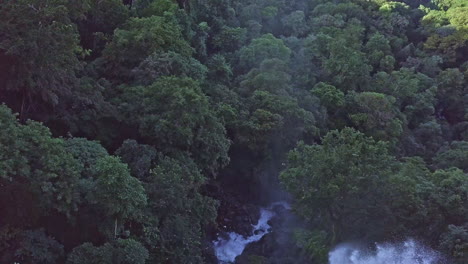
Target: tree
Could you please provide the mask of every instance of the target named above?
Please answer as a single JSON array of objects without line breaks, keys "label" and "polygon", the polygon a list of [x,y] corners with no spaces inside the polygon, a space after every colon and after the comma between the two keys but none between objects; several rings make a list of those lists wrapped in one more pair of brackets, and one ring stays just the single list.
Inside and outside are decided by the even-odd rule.
[{"label": "tree", "polygon": [[465,223],[468,216],[468,174],[457,168],[451,168],[444,170],[437,170],[432,174],[431,178],[437,188],[434,194],[434,199],[439,208],[435,209],[435,213],[443,212],[445,222],[443,224],[451,223],[449,224],[461,225]]},{"label": "tree", "polygon": [[197,168],[196,164],[187,157],[181,156],[176,159],[166,157],[162,157],[156,167],[152,171],[145,185],[149,198],[149,206],[154,215],[148,217],[156,217],[158,225],[155,226],[150,223],[155,221],[149,221],[144,224],[148,230],[156,230],[158,235],[155,237],[147,236],[147,242],[151,252],[152,260],[161,263],[202,263],[202,248],[203,230],[209,225],[213,224],[216,217],[217,201],[209,197],[204,196],[200,193],[200,189],[206,180]]},{"label": "tree", "polygon": [[84,178],[93,178],[95,177],[93,169],[99,159],[108,156],[107,150],[99,144],[99,142],[94,141],[90,141],[84,138],[70,138],[65,140],[64,144],[67,152],[69,153],[77,160],[82,164],[83,168],[82,174]]},{"label": "tree", "polygon": [[85,243],[73,249],[67,259],[67,264],[134,264],[145,264],[149,256],[147,249],[140,243],[132,239],[118,239],[114,241],[106,243],[100,247],[96,247],[89,243]]},{"label": "tree", "polygon": [[298,247],[302,249],[307,255],[311,257],[315,260],[320,261],[320,263],[326,263],[328,255],[329,248],[327,246],[328,241],[327,240],[327,234],[324,232],[313,230],[315,231],[310,231],[306,229],[296,229],[294,232],[295,240],[297,241]]},{"label": "tree", "polygon": [[369,74],[372,68],[368,63],[367,60],[362,52],[347,48],[345,42],[336,41],[329,44],[330,48],[330,53],[329,58],[324,61],[323,64],[324,70],[326,71],[327,79],[330,79],[331,83],[343,90],[364,90],[367,85]]},{"label": "tree", "polygon": [[218,54],[216,54],[209,58],[206,64],[208,68],[208,78],[209,80],[226,84],[230,82],[233,74],[231,66],[226,60],[227,59],[223,56]]},{"label": "tree", "polygon": [[[433,121],[436,110],[436,94],[437,88],[434,84],[434,80],[423,74],[419,73],[415,73],[413,69],[406,68],[402,68],[398,71],[394,71],[390,74],[380,72],[374,75],[371,85],[375,91],[384,94],[390,95],[397,100],[393,103],[396,113],[399,111],[404,115],[399,115],[407,121],[402,123],[406,123],[409,128],[414,131],[419,126],[425,123]],[[408,149],[409,144],[403,148]]]},{"label": "tree", "polygon": [[240,120],[235,127],[235,140],[257,154],[266,153],[273,154],[272,150],[266,151],[272,143],[280,149],[292,147],[296,141],[304,136],[316,133],[315,118],[313,114],[300,107],[297,100],[288,96],[277,95],[264,91],[255,91],[247,102],[248,112],[244,112]]},{"label": "tree", "polygon": [[395,104],[396,100],[392,97],[384,94],[371,92],[363,92],[361,93],[349,93],[347,99],[347,108],[348,116],[352,123],[355,127],[376,139],[391,141],[396,141],[403,131],[403,126],[405,125],[405,121]]},{"label": "tree", "polygon": [[300,36],[304,34],[308,28],[307,29],[305,18],[305,14],[302,10],[297,10],[282,18],[281,20],[284,26],[286,26],[289,30],[290,28],[291,35],[296,36]]},{"label": "tree", "polygon": [[370,63],[374,68],[374,70],[377,69],[381,62],[385,57],[386,56],[391,55],[391,48],[389,42],[385,37],[385,36],[379,33],[375,33],[377,34],[372,35],[369,39],[365,45],[365,49],[368,59]]},{"label": "tree", "polygon": [[140,144],[139,145],[137,141],[129,139],[124,141],[122,145],[116,150],[115,154],[119,156],[125,164],[126,163],[129,167],[132,175],[136,177],[141,180],[144,180],[149,177],[151,168],[153,168],[155,164],[158,157],[158,153],[155,148],[149,145]]},{"label": "tree", "polygon": [[[59,138],[52,138],[49,129],[34,121],[28,121],[25,125],[19,124],[16,118],[6,106],[0,105],[0,181],[5,190],[2,194],[1,205],[5,220],[8,223],[21,226],[24,222],[33,222],[38,214],[46,214],[53,211],[62,213],[69,216],[76,210],[80,201],[77,191],[77,184],[83,167],[65,148],[64,141]],[[23,219],[23,214],[30,215],[30,219]]]},{"label": "tree", "polygon": [[81,0],[6,0],[0,6],[0,105],[0,132],[0,263],[202,263],[215,262],[210,240],[219,229],[216,224],[229,226],[226,212],[237,206],[237,200],[248,203],[266,203],[279,196],[279,179],[288,191],[301,227],[285,242],[286,226],[277,217],[272,223],[279,236],[266,237],[266,248],[253,247],[239,262],[295,263],[326,262],[328,252],[336,243],[357,239],[363,242],[400,240],[402,234],[414,237],[453,259],[454,264],[466,264],[468,206],[467,177],[468,104],[467,75],[468,6],[465,0],[311,0]]},{"label": "tree", "polygon": [[342,106],[344,106],[345,101],[345,97],[344,93],[336,88],[335,86],[327,84],[327,83],[320,82],[314,86],[311,91],[312,93],[318,97],[323,105],[332,113]]},{"label": "tree", "polygon": [[464,60],[464,54],[467,48],[466,41],[468,34],[468,17],[466,14],[468,8],[463,1],[435,1],[436,7],[432,9],[427,7],[423,9],[426,13],[422,20],[423,25],[425,25],[429,35],[424,45],[425,50],[439,54],[443,57],[446,64],[455,65]]},{"label": "tree", "polygon": [[237,27],[235,28],[225,26],[221,29],[220,33],[213,37],[213,46],[218,49],[227,52],[233,52],[239,49],[245,43],[247,30],[244,28]]},{"label": "tree", "polygon": [[37,230],[25,230],[14,233],[12,237],[2,241],[6,244],[10,244],[10,248],[6,251],[2,251],[1,261],[7,263],[30,263],[47,264],[60,263],[60,260],[63,258],[64,254],[63,246],[52,237],[46,234],[42,228]]},{"label": "tree", "polygon": [[291,91],[290,83],[291,77],[288,72],[287,63],[281,60],[277,59],[265,59],[260,65],[260,67],[252,69],[245,77],[245,79],[241,81],[240,86],[240,94],[251,95],[255,91],[267,91],[273,94],[284,95],[288,95]]},{"label": "tree", "polygon": [[431,172],[422,158],[418,157],[409,157],[402,160],[398,165],[398,170],[389,176],[386,186],[386,191],[387,195],[385,203],[389,210],[387,221],[386,235],[390,237],[396,237],[403,233],[408,234],[408,236],[428,236],[436,234],[427,234],[427,227],[431,225],[435,222],[440,222],[440,215],[431,215],[430,211],[433,206],[433,202],[431,196],[436,192],[436,187],[431,180]]},{"label": "tree", "polygon": [[458,263],[462,264],[468,260],[466,253],[466,249],[468,248],[468,224],[462,225],[464,226],[449,225],[446,232],[442,235],[440,242],[440,247],[447,252],[449,252],[450,256],[454,258]]},{"label": "tree", "polygon": [[463,97],[468,91],[468,87],[465,80],[464,75],[459,69],[455,68],[456,69],[447,69],[439,73],[436,79],[438,86],[437,92],[438,106],[445,118],[451,123],[456,123],[464,120],[466,112],[465,106],[463,101],[458,99]]},{"label": "tree", "polygon": [[[146,143],[150,144],[161,150],[166,154],[173,154],[181,151],[190,153],[199,166],[211,175],[215,175],[216,171],[224,166],[229,160],[227,154],[230,143],[225,135],[226,131],[210,107],[208,99],[200,89],[199,83],[189,78],[164,77],[147,87],[138,87],[124,88],[123,94],[115,100],[120,106],[122,113],[129,124],[135,124],[140,134]],[[140,117],[135,119],[135,115]]]},{"label": "tree", "polygon": [[179,8],[175,2],[170,0],[139,0],[141,1],[136,1],[135,6],[135,7],[140,15],[144,17],[156,16],[160,16],[163,17],[167,11],[173,13]]},{"label": "tree", "polygon": [[412,155],[417,154],[427,158],[434,155],[440,148],[444,144],[443,135],[443,127],[437,120],[433,119],[431,120],[420,124],[415,128],[414,128],[412,132],[414,137],[413,140],[415,139],[421,149],[415,152],[410,152]]},{"label": "tree", "polygon": [[[85,49],[88,49],[91,53],[91,58],[96,58],[102,55],[102,51],[105,47],[107,40],[112,38],[113,31],[124,23],[130,16],[130,11],[123,1],[117,0],[111,0],[95,1],[85,0],[80,2],[82,3],[81,10],[81,14],[77,14],[72,17],[76,24],[80,35],[81,43]],[[73,5],[77,5],[79,2],[68,2],[68,6]]]},{"label": "tree", "polygon": [[128,81],[131,70],[139,65],[146,58],[156,52],[162,53],[171,51],[185,56],[189,56],[193,53],[190,46],[183,38],[180,27],[173,21],[164,17],[154,16],[143,18],[131,18],[120,28],[115,31],[112,41],[106,47],[103,52],[103,66],[107,77],[113,81],[115,80]]},{"label": "tree", "polygon": [[77,83],[76,71],[80,68],[78,56],[82,51],[78,41],[79,37],[75,25],[70,21],[69,12],[66,5],[68,1],[58,0],[46,2],[38,0],[7,1],[0,9],[0,15],[5,22],[0,23],[0,81],[0,87],[1,91],[0,100],[8,102],[10,106],[20,113],[23,119],[33,116],[42,119],[41,113],[49,113],[50,108],[58,105],[70,96]]},{"label": "tree", "polygon": [[442,149],[438,152],[436,156],[433,158],[434,162],[438,169],[447,169],[451,167],[456,167],[466,172],[468,171],[468,142],[464,141],[453,141],[448,148]]},{"label": "tree", "polygon": [[136,217],[140,211],[147,205],[147,197],[144,189],[140,181],[130,175],[127,165],[122,163],[119,158],[111,156],[107,156],[98,160],[94,168],[97,177],[94,192],[88,194],[87,198],[89,203],[94,204],[103,209],[106,215],[115,219],[114,236],[117,236],[118,221]]},{"label": "tree", "polygon": [[[451,229],[450,225],[463,225],[467,214],[466,205],[466,200],[468,188],[465,183],[468,175],[460,170],[455,168],[444,170],[439,170],[432,172],[428,169],[424,161],[418,157],[406,158],[399,166],[398,173],[391,175],[387,184],[388,192],[387,201],[387,205],[391,211],[388,231],[394,236],[404,233],[414,236],[423,237],[428,241],[432,243],[438,243],[440,239],[449,234],[443,234],[447,228]],[[427,233],[427,228],[440,231],[434,233]]]},{"label": "tree", "polygon": [[266,59],[271,59],[276,58],[286,62],[288,62],[291,54],[291,50],[285,46],[283,40],[275,38],[272,34],[266,34],[258,38],[253,39],[251,43],[247,46],[243,47],[239,52],[239,65],[244,71],[256,66],[259,66],[262,61]]},{"label": "tree", "polygon": [[378,232],[379,228],[369,227],[374,224],[379,225],[379,221],[371,221],[372,217],[379,217],[385,209],[380,202],[383,198],[383,184],[391,173],[394,160],[388,153],[386,143],[372,139],[351,128],[346,128],[340,131],[331,131],[322,139],[322,145],[306,145],[301,143],[289,153],[287,169],[281,173],[280,178],[286,189],[295,196],[295,204],[299,214],[311,221],[318,221],[319,225],[325,227],[331,238],[332,243],[345,239],[349,239],[366,234],[365,237],[371,237],[376,236],[370,230]]},{"label": "tree", "polygon": [[206,67],[194,58],[184,56],[180,54],[170,51],[171,52],[162,53],[156,52],[145,59],[133,71],[135,82],[140,85],[150,85],[163,76],[168,76],[189,77],[195,80],[204,80],[208,71]]}]

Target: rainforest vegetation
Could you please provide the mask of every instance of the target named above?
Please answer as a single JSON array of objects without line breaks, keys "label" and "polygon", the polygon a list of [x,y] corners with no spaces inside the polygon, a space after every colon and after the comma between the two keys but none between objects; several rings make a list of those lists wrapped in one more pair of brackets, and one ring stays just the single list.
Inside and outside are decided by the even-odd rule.
[{"label": "rainforest vegetation", "polygon": [[298,256],[309,263],[326,264],[328,251],[338,243],[358,239],[362,241],[394,241],[414,237],[447,256],[453,264],[468,264],[468,2],[464,0],[155,0],[1,0],[0,5],[0,263],[43,264],[212,263],[211,234],[217,230],[227,186],[250,199],[259,201],[267,195],[264,189],[279,179],[280,187],[290,194],[294,212],[304,223],[295,233],[294,255],[280,260],[258,255],[251,263],[295,263]]}]

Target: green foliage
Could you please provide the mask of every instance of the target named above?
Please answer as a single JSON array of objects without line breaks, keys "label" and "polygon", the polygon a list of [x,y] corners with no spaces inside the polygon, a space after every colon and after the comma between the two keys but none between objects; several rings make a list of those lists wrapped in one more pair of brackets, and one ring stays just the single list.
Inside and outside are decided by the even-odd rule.
[{"label": "green foliage", "polygon": [[36,263],[40,264],[59,263],[59,259],[61,259],[64,253],[63,246],[51,237],[47,236],[44,232],[44,230],[35,230],[33,231],[29,230],[22,232],[19,236],[19,247],[15,253],[15,261],[26,263]]},{"label": "green foliage", "polygon": [[[21,211],[36,208],[38,205],[41,210],[48,211],[54,210],[69,215],[78,208],[79,198],[76,192],[77,182],[83,166],[66,150],[62,139],[52,138],[49,129],[34,121],[28,121],[25,125],[19,124],[16,118],[6,106],[2,105],[0,109],[0,154],[0,181],[5,190],[2,194],[2,206],[6,211],[4,217],[14,223],[20,224],[24,221],[16,217],[21,217]],[[19,195],[7,195],[15,192]]]},{"label": "green foliage", "polygon": [[464,141],[453,141],[450,145],[450,147],[444,150],[441,150],[434,158],[434,162],[439,169],[446,169],[452,167],[456,167],[461,169],[466,172],[468,169],[468,142]]},{"label": "green foliage", "polygon": [[156,81],[163,76],[170,76],[189,77],[195,80],[204,80],[207,73],[207,68],[194,58],[184,56],[180,54],[171,51],[166,53],[155,53],[149,56],[139,64],[139,66],[133,69],[134,77],[136,83],[142,85],[149,85]]},{"label": "green foliage", "polygon": [[445,217],[454,223],[461,224],[465,221],[468,214],[468,174],[456,168],[452,168],[445,170],[437,170],[432,175],[432,180],[435,184],[437,189],[435,199],[440,209],[446,213]]},{"label": "green foliage", "polygon": [[448,252],[449,252],[451,257],[457,259],[460,264],[468,260],[467,252],[468,246],[468,227],[466,223],[465,225],[461,226],[449,225],[447,232],[443,234],[440,243],[442,248]]},{"label": "green foliage", "polygon": [[286,62],[289,61],[290,56],[291,52],[289,48],[285,46],[283,40],[275,38],[272,34],[266,34],[258,38],[254,39],[249,45],[244,47],[240,50],[239,59],[241,67],[248,70],[253,67],[258,66],[263,60],[276,58],[282,60]]},{"label": "green foliage", "polygon": [[261,15],[265,18],[272,18],[277,15],[278,11],[278,8],[274,6],[267,6],[261,10]]},{"label": "green foliage", "polygon": [[430,181],[431,173],[422,159],[417,156],[412,158],[406,158],[399,165],[398,171],[389,177],[387,182],[388,188],[388,195],[386,203],[391,209],[392,215],[388,215],[389,228],[387,230],[391,235],[396,236],[403,232],[409,235],[427,235],[425,229],[434,222],[440,220],[440,216],[434,215],[432,220],[428,220],[430,213],[431,202],[429,202],[431,194],[435,193],[434,184]]},{"label": "green foliage", "polygon": [[392,97],[384,94],[371,92],[365,92],[361,93],[352,93],[348,94],[347,102],[348,106],[348,115],[352,124],[360,130],[377,139],[390,141],[399,137],[403,131],[404,120],[402,120],[401,115],[395,105],[396,100]]},{"label": "green foliage", "polygon": [[288,73],[287,64],[279,59],[266,59],[260,64],[259,68],[254,68],[246,75],[244,80],[240,84],[242,93],[250,95],[255,91],[267,91],[274,94],[285,95],[289,94],[291,89],[289,85],[291,77]]},{"label": "green foliage", "polygon": [[99,247],[95,247],[90,243],[86,243],[74,248],[67,259],[67,264],[128,264],[132,263],[139,264],[144,264],[149,257],[148,250],[145,248],[138,242],[132,239],[119,239],[110,243],[106,243]]},{"label": "green foliage", "polygon": [[229,83],[231,78],[233,74],[231,65],[227,62],[225,57],[221,55],[217,54],[213,56],[207,61],[207,66],[209,70],[208,74],[208,78],[213,81],[224,83]]},{"label": "green foliage", "polygon": [[[94,57],[100,56],[108,39],[110,39],[114,30],[125,22],[129,18],[130,14],[128,7],[124,5],[123,1],[117,0],[105,0],[99,1],[83,0],[85,1],[69,1],[68,6],[72,6],[71,11],[76,10],[80,10],[73,17],[77,24],[79,33],[80,33],[81,43],[85,49],[89,49],[90,55]],[[80,3],[81,2],[81,6],[73,8],[76,5]]]},{"label": "green foliage", "polygon": [[[288,156],[288,168],[282,172],[280,177],[283,184],[296,198],[296,204],[299,213],[308,219],[318,218],[320,222],[332,236],[332,240],[352,237],[357,234],[364,235],[359,229],[363,228],[379,232],[377,228],[369,228],[373,224],[369,217],[384,210],[378,205],[382,198],[382,186],[391,171],[393,159],[388,153],[387,146],[384,142],[374,140],[351,128],[346,128],[341,131],[331,131],[322,139],[322,145],[307,145],[300,143]],[[370,198],[376,203],[368,203]],[[367,236],[374,235],[367,231]],[[366,193],[365,199],[361,193]]]},{"label": "green foliage", "polygon": [[119,29],[115,31],[112,41],[108,44],[103,52],[104,65],[107,75],[111,78],[115,78],[125,80],[124,77],[129,75],[129,71],[139,65],[139,63],[155,52],[168,52],[170,51],[178,53],[184,56],[191,56],[192,50],[188,43],[184,40],[179,26],[172,21],[163,17],[155,16],[145,18],[131,18]]},{"label": "green foliage", "polygon": [[407,5],[403,3],[390,1],[380,6],[379,11],[383,13],[389,14],[393,12],[404,12],[408,10],[409,9],[408,5]]},{"label": "green foliage", "polygon": [[328,255],[329,249],[326,245],[327,245],[327,236],[326,232],[315,231],[311,231],[302,229],[294,230],[294,235],[297,242],[299,248],[303,249],[306,253],[308,255],[313,259],[319,263],[326,263],[328,259]]},{"label": "green foliage", "polygon": [[394,57],[389,55],[388,55],[384,57],[380,60],[379,67],[380,69],[386,72],[391,72],[394,68],[395,63],[396,61]]},{"label": "green foliage", "polygon": [[221,32],[213,38],[213,46],[218,49],[229,52],[233,52],[240,48],[245,43],[247,30],[244,28],[237,27],[235,28],[224,26],[221,30]]},{"label": "green foliage", "polygon": [[0,24],[0,78],[1,100],[10,100],[21,106],[15,109],[23,115],[29,115],[35,109],[47,106],[55,106],[64,101],[69,96],[77,84],[76,72],[79,67],[78,54],[83,52],[78,44],[79,39],[75,25],[70,21],[69,12],[66,6],[67,1],[55,0],[48,3],[38,0],[6,1],[0,9],[2,20]]},{"label": "green foliage", "polygon": [[128,165],[131,171],[131,174],[141,180],[143,180],[149,177],[150,171],[154,164],[157,158],[157,151],[152,147],[148,145],[139,144],[134,140],[125,140],[122,145],[116,150],[115,154],[121,157],[122,161]]},{"label": "green foliage", "polygon": [[447,120],[452,123],[461,121],[465,119],[465,115],[467,110],[464,102],[459,99],[466,94],[468,90],[468,86],[466,86],[466,81],[463,73],[462,73],[457,69],[447,69],[439,73],[437,77],[438,88],[437,93],[437,97],[439,104],[441,110]]},{"label": "green foliage", "polygon": [[265,91],[257,91],[247,100],[250,107],[249,112],[244,114],[249,114],[236,126],[236,139],[239,143],[244,144],[253,151],[259,153],[263,152],[270,142],[277,142],[279,138],[284,145],[290,147],[295,144],[296,140],[307,134],[313,134],[316,128],[313,114],[299,106],[297,100],[285,96],[275,95]]},{"label": "green foliage", "polygon": [[[100,0],[68,1],[10,0],[0,5],[0,104],[0,138],[0,263],[209,263],[213,257],[208,244],[218,230],[216,221],[226,222],[224,213],[232,201],[232,192],[245,199],[269,197],[276,192],[277,176],[282,168],[281,182],[292,195],[297,214],[304,222],[292,241],[270,255],[251,251],[244,261],[272,263],[326,262],[328,249],[343,240],[390,241],[401,239],[402,234],[420,239],[451,257],[456,264],[467,263],[467,157],[468,121],[467,72],[468,6],[465,0],[372,1],[350,0],[283,1],[177,0]],[[282,165],[286,154],[294,145],[286,168]],[[218,220],[216,215],[219,204],[226,206]],[[19,121],[12,112],[19,112]]]},{"label": "green foliage", "polygon": [[368,59],[370,63],[374,68],[375,69],[381,62],[384,57],[390,55],[391,53],[391,48],[389,42],[385,37],[384,35],[377,33],[373,35],[372,35],[368,41],[365,46],[366,53],[368,57]]},{"label": "green foliage", "polygon": [[167,13],[165,12],[174,13],[178,8],[177,4],[173,1],[169,0],[138,0],[140,1],[136,1],[136,7],[138,10],[138,12],[141,16],[145,17],[156,16],[163,16]]},{"label": "green foliage", "polygon": [[144,239],[151,254],[151,260],[160,263],[202,263],[203,261],[201,254],[203,238],[202,229],[208,225],[213,223],[216,217],[217,202],[211,198],[204,196],[199,193],[199,188],[204,184],[205,179],[198,170],[194,162],[186,157],[182,157],[175,159],[164,157],[152,171],[150,176],[145,184],[149,199],[149,206],[154,213],[158,220],[156,225],[150,221],[144,223],[145,234]]},{"label": "green foliage", "polygon": [[463,59],[463,50],[466,50],[467,44],[466,40],[468,36],[468,19],[467,10],[468,8],[463,1],[454,1],[449,3],[445,3],[441,1],[434,1],[438,8],[437,9],[423,8],[426,14],[422,19],[423,24],[427,27],[430,34],[427,40],[424,44],[424,48],[429,51],[435,51],[442,55],[447,62],[455,62]]},{"label": "green foliage", "polygon": [[[331,238],[331,243],[345,239],[352,239],[357,235],[361,238],[363,233],[358,231],[361,226],[367,230],[367,236],[398,236],[403,233],[415,236],[424,237],[433,243],[440,243],[440,247],[450,248],[453,255],[463,259],[463,239],[453,243],[449,236],[460,236],[460,230],[454,225],[463,225],[466,219],[468,195],[467,174],[456,168],[431,172],[421,158],[406,158],[402,163],[396,163],[388,153],[384,142],[376,142],[349,128],[346,128],[340,132],[334,130],[326,135],[321,145],[307,145],[301,144],[294,150],[290,152],[288,168],[281,174],[281,180],[290,192],[295,195],[299,212],[316,225],[322,226],[326,231],[324,239]],[[444,229],[448,227],[454,234],[427,234],[427,228]],[[385,220],[375,224],[374,216]],[[298,239],[304,243],[305,232]],[[317,252],[308,250],[309,255],[314,256]],[[313,238],[306,243],[315,243]],[[367,198],[361,197],[364,191]],[[370,198],[375,204],[368,202]],[[323,241],[322,245],[330,242]],[[377,233],[372,234],[370,230]]]},{"label": "green foliage", "polygon": [[284,25],[285,26],[290,29],[291,33],[291,35],[295,36],[299,36],[305,33],[307,29],[306,24],[305,18],[305,14],[302,10],[297,10],[282,18],[282,20],[281,20]]},{"label": "green foliage", "polygon": [[[142,137],[164,153],[189,152],[200,167],[210,173],[214,173],[228,162],[227,152],[230,144],[225,135],[225,129],[211,110],[207,98],[202,92],[198,83],[190,78],[164,77],[147,87],[137,87],[125,88],[119,99],[120,108],[130,124],[136,122]],[[135,113],[140,117],[135,120]],[[166,102],[164,104],[158,103],[162,101]]]},{"label": "green foliage", "polygon": [[90,203],[95,203],[102,208],[106,215],[111,217],[122,218],[135,217],[142,208],[144,208],[147,202],[145,191],[140,181],[130,175],[129,170],[126,164],[121,163],[120,159],[116,157],[108,156],[98,160],[94,168],[94,172],[97,176],[95,190],[87,197]]},{"label": "green foliage", "polygon": [[323,105],[326,106],[329,111],[335,111],[339,108],[343,106],[345,102],[345,98],[344,93],[332,85],[327,84],[322,82],[320,82],[313,87],[312,92],[312,93],[318,97]]},{"label": "green foliage", "polygon": [[323,65],[327,75],[331,82],[343,90],[355,90],[366,85],[367,83],[367,78],[372,67],[368,63],[362,52],[351,50],[353,49],[346,48],[346,43],[337,41],[330,44],[329,58],[325,60]]},{"label": "green foliage", "polygon": [[65,140],[65,145],[66,151],[70,154],[83,165],[83,171],[82,173],[85,178],[90,178],[95,177],[93,169],[99,159],[108,156],[107,150],[101,146],[98,142],[94,141],[90,141],[84,138],[70,138]]}]

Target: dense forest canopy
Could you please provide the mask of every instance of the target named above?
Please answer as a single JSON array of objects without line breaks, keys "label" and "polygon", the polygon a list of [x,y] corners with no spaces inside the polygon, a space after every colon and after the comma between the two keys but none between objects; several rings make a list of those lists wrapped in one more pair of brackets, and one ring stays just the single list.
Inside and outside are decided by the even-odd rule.
[{"label": "dense forest canopy", "polygon": [[283,259],[261,256],[251,259],[253,263],[326,263],[329,249],[341,242],[359,239],[366,242],[393,241],[414,237],[441,252],[454,264],[468,264],[468,2],[464,0],[237,0],[83,0],[3,0],[0,7],[0,263],[70,264],[111,263],[213,263],[210,233],[216,230],[223,198],[223,183],[234,184],[252,199],[260,200],[267,195],[264,189],[279,179],[283,188],[291,194],[294,211],[305,224],[296,233],[295,254]]}]

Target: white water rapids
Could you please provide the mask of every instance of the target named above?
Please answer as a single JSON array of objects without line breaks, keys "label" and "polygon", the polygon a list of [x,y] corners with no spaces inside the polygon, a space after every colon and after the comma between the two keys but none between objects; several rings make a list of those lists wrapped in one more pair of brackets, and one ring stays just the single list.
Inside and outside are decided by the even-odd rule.
[{"label": "white water rapids", "polygon": [[371,252],[367,252],[349,245],[342,245],[337,247],[329,253],[329,263],[332,264],[440,264],[444,263],[438,253],[424,247],[418,243],[412,240],[408,240],[400,244],[376,244],[376,250]]},{"label": "white water rapids", "polygon": [[228,240],[220,237],[215,241],[213,243],[216,256],[221,263],[233,263],[237,256],[241,255],[247,245],[251,243],[259,241],[263,236],[267,234],[271,231],[271,227],[268,223],[276,214],[273,210],[275,206],[281,206],[287,210],[291,209],[290,205],[285,202],[275,202],[267,208],[260,208],[260,217],[257,224],[252,226],[252,231],[250,237],[245,237],[237,233],[233,232],[228,233]]},{"label": "white water rapids", "polygon": [[[409,240],[398,244],[376,244],[375,250],[368,250],[348,244],[339,245],[333,250],[329,252],[329,264],[447,264],[438,253],[420,244],[413,240]],[[275,202],[267,208],[260,208],[260,217],[257,224],[252,226],[251,236],[246,237],[234,232],[230,232],[227,237],[220,236],[213,243],[215,254],[220,264],[230,263],[234,263],[236,258],[241,255],[248,244],[259,241],[262,237],[271,232],[271,227],[268,223],[271,219],[277,215],[274,210],[276,206],[280,206],[287,210],[291,209],[288,203],[282,202]]]}]

